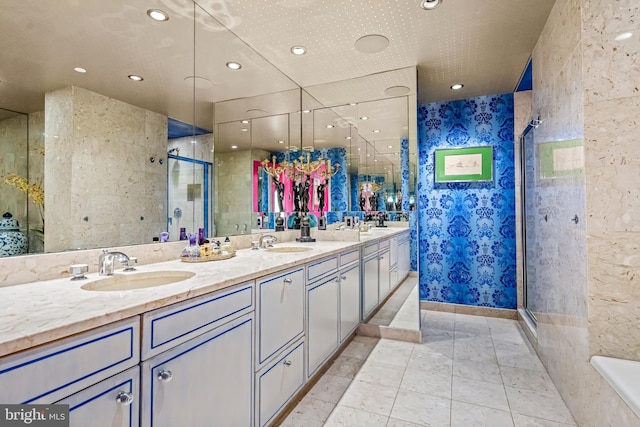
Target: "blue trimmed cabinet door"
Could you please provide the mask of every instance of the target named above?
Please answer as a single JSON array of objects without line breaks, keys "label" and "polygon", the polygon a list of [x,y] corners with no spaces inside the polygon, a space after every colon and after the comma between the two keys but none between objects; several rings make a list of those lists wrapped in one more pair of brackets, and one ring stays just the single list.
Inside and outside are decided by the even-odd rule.
[{"label": "blue trimmed cabinet door", "polygon": [[308,378],[312,377],[316,372],[333,353],[337,349],[339,341],[339,277],[334,274],[307,287],[307,353],[308,359],[307,372]]},{"label": "blue trimmed cabinet door", "polygon": [[136,366],[109,378],[104,380],[63,400],[55,403],[69,405],[69,427],[135,427],[139,426],[139,403],[140,399],[139,386],[139,368]]},{"label": "blue trimmed cabinet door", "polygon": [[254,419],[253,376],[253,313],[249,313],[162,353],[142,363],[142,386],[143,400],[141,410],[141,425],[145,427],[173,427],[182,426],[197,427],[228,426],[238,427],[251,426]]}]

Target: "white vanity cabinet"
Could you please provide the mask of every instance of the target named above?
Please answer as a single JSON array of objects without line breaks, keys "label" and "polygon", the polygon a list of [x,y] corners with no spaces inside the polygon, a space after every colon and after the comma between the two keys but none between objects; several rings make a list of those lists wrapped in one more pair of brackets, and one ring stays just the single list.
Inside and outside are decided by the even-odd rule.
[{"label": "white vanity cabinet", "polygon": [[140,386],[139,388],[140,378],[139,367],[136,366],[127,370],[94,385],[56,403],[69,405],[69,427],[138,427],[139,425]]},{"label": "white vanity cabinet", "polygon": [[379,276],[378,241],[370,243],[363,247],[362,287],[363,296],[362,297],[362,320],[366,319],[377,306],[379,301]]},{"label": "white vanity cabinet", "polygon": [[256,341],[257,353],[256,368],[260,368],[289,344],[301,337],[304,333],[304,302],[305,294],[304,267],[300,267],[261,278],[257,283],[257,326]]},{"label": "white vanity cabinet", "polygon": [[143,314],[141,380],[142,397],[141,412],[141,425],[147,427],[231,425],[236,426],[251,426],[253,422],[254,342],[254,282],[248,282],[223,290],[194,298]]},{"label": "white vanity cabinet", "polygon": [[345,252],[339,255],[339,275],[340,297],[340,343],[344,342],[357,327],[360,321],[360,297],[361,293],[360,276],[360,248]]},{"label": "white vanity cabinet", "polygon": [[378,303],[382,301],[389,294],[392,289],[390,270],[391,270],[389,249],[390,243],[389,239],[379,241],[378,263],[379,269],[379,299]]},{"label": "white vanity cabinet", "polygon": [[390,285],[392,289],[396,287],[400,282],[400,278],[398,262],[398,258],[400,239],[398,236],[395,236],[390,239],[389,250],[390,277]]},{"label": "white vanity cabinet", "polygon": [[[5,403],[44,404],[55,403],[101,381],[137,365],[140,353],[140,318],[136,316],[121,321],[12,355],[0,358],[0,402]],[[103,414],[99,412],[94,413],[95,417],[109,416],[113,412],[109,410]]]},{"label": "white vanity cabinet", "polygon": [[162,353],[141,363],[143,400],[141,411],[141,425],[145,427],[206,426],[251,426],[253,421],[253,312],[240,317]]},{"label": "white vanity cabinet", "polygon": [[[304,341],[300,339],[268,363],[256,375],[256,425],[262,427],[266,425],[276,417],[291,399],[305,384],[304,365]],[[236,424],[224,424],[232,427]]]},{"label": "white vanity cabinet", "polygon": [[333,274],[307,287],[307,334],[306,338],[308,355],[307,374],[308,379],[314,375],[318,368],[337,350],[339,342],[339,278],[337,274]]}]

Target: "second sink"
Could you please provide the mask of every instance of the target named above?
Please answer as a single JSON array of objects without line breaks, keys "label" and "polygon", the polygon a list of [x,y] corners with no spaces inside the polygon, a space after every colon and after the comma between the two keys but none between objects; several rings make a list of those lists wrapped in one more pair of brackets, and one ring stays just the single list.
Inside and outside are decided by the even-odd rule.
[{"label": "second sink", "polygon": [[90,291],[122,291],[140,289],[154,287],[178,282],[193,277],[196,273],[185,271],[157,271],[155,272],[127,273],[121,274],[116,274],[92,281],[81,286],[82,289]]}]

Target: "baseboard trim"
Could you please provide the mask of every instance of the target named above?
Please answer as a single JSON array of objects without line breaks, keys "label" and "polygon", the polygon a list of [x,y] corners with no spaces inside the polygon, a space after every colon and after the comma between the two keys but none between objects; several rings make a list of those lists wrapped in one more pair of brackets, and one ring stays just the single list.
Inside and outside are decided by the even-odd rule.
[{"label": "baseboard trim", "polygon": [[420,305],[421,310],[427,310],[438,311],[461,314],[482,316],[518,320],[518,314],[517,310],[506,309],[486,307],[474,306],[459,304],[436,302],[421,300]]}]

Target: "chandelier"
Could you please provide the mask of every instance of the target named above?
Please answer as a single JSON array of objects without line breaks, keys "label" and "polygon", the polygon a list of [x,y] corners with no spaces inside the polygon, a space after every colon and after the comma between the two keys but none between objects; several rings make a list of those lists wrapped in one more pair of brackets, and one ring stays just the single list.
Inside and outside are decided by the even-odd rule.
[{"label": "chandelier", "polygon": [[372,181],[362,181],[360,185],[361,192],[364,192],[368,190],[376,193],[380,191],[382,187],[380,184]]},{"label": "chandelier", "polygon": [[269,159],[264,159],[261,164],[267,174],[277,179],[283,174],[292,181],[298,180],[313,176],[321,179],[328,180],[338,172],[340,164],[336,163],[332,166],[330,160],[321,157],[314,161],[311,161],[311,153],[307,151],[306,155],[291,162],[284,160],[279,164],[276,163],[276,157],[272,156],[271,162]]},{"label": "chandelier", "polygon": [[[283,162],[279,167],[276,162],[276,158],[277,157],[273,156],[271,162],[267,159],[264,159],[261,163],[266,173],[275,178],[279,178],[281,174],[286,172],[288,168],[287,162]],[[271,163],[271,166],[268,165]]]}]

